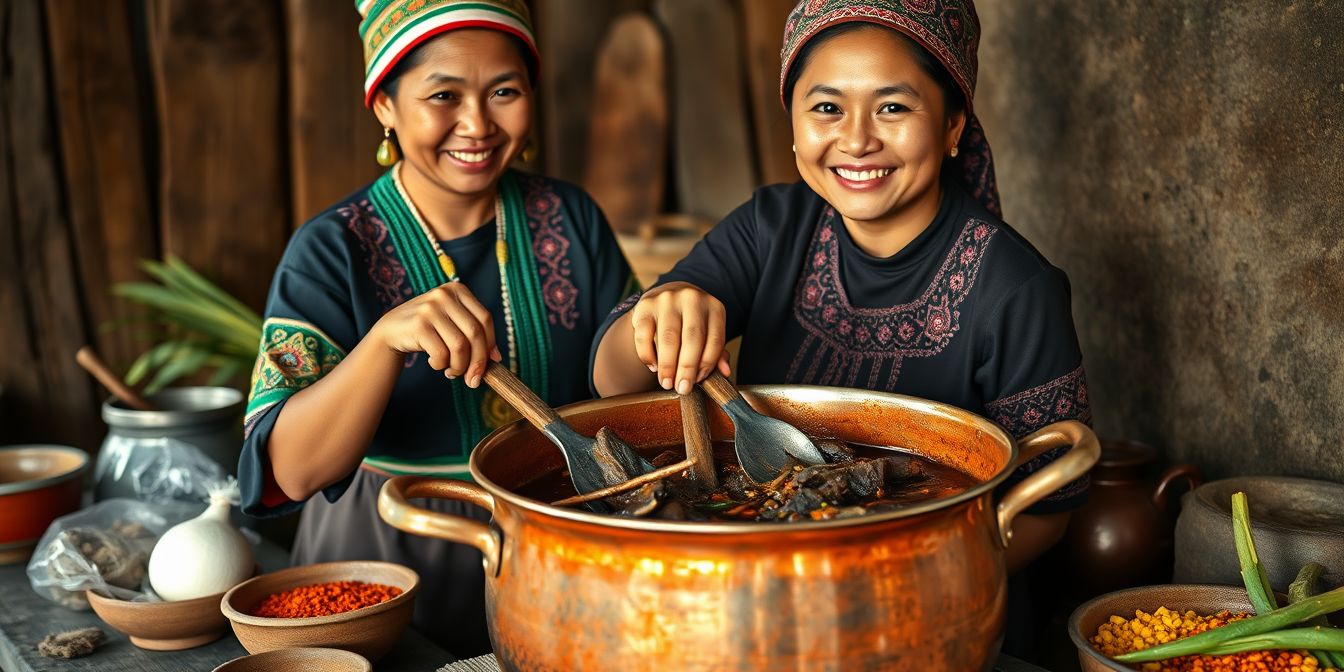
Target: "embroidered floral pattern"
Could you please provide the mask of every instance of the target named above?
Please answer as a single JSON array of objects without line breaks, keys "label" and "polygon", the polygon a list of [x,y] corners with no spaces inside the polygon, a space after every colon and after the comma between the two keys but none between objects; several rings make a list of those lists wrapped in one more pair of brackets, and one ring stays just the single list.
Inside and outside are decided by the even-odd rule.
[{"label": "embroidered floral pattern", "polygon": [[794,316],[808,333],[785,377],[789,383],[860,386],[859,375],[866,368],[868,376],[862,386],[877,390],[894,390],[902,359],[909,357],[930,357],[942,351],[959,330],[960,304],[970,293],[987,247],[998,227],[977,219],[968,220],[926,291],[913,302],[886,308],[859,308],[852,306],[841,283],[835,212],[828,207],[815,233],[806,258],[807,264],[795,290]]},{"label": "embroidered floral pattern", "polygon": [[[1070,419],[1090,424],[1092,416],[1084,371],[1081,366],[1071,372],[1037,387],[985,404],[988,416],[1009,431],[1016,438],[1020,438],[1053,422]],[[1044,467],[1067,451],[1067,447],[1048,451],[1018,468],[1009,482],[1015,482]],[[1087,489],[1090,481],[1086,475],[1047,497],[1045,501],[1060,501],[1079,496]]]},{"label": "embroidered floral pattern", "polygon": [[526,214],[532,234],[534,254],[538,263],[538,274],[541,281],[544,302],[547,307],[550,325],[559,325],[571,330],[575,328],[579,314],[577,306],[578,290],[571,278],[572,273],[571,264],[568,254],[570,242],[564,234],[563,218],[560,211],[561,199],[544,180],[534,177],[522,178]]},{"label": "embroidered floral pattern", "polygon": [[366,198],[340,207],[336,212],[346,219],[346,226],[356,237],[364,253],[369,275],[375,285],[378,297],[385,312],[412,297],[413,290],[408,281],[406,272],[389,237],[387,226],[377,215],[372,205]]},{"label": "embroidered floral pattern", "polygon": [[986,404],[987,414],[1016,437],[1020,438],[1050,423],[1066,419],[1075,419],[1087,423],[1091,423],[1091,411],[1084,371],[1081,366],[1073,371],[1042,385]]},{"label": "embroidered floral pattern", "polygon": [[256,420],[268,408],[316,381],[335,367],[345,356],[344,350],[318,328],[306,322],[275,318],[264,321],[262,330],[263,336],[253,373],[245,422],[245,435],[249,434]]}]

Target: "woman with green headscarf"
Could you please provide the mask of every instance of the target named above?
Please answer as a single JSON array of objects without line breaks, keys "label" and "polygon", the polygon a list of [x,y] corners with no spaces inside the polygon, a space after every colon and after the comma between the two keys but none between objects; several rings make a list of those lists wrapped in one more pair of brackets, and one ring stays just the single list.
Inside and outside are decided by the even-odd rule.
[{"label": "woman with green headscarf", "polygon": [[[559,405],[588,397],[584,359],[600,321],[633,286],[632,275],[600,210],[584,192],[568,184],[518,172],[510,165],[528,146],[538,61],[528,10],[522,0],[363,0],[359,5],[366,64],[365,101],[386,130],[376,158],[388,172],[297,229],[274,276],[245,423],[245,443],[239,467],[245,513],[262,516],[304,510],[292,557],[295,563],[378,558],[408,565],[422,576],[413,624],[458,657],[488,652],[480,553],[472,548],[399,532],[379,521],[375,503],[381,484],[392,474],[467,475],[468,452],[487,432],[512,419],[510,408],[480,384],[487,361],[506,364],[549,404]],[[432,508],[480,519],[480,508],[439,501]]]},{"label": "woman with green headscarf", "polygon": [[[610,317],[593,349],[593,380],[598,393],[609,395],[663,387],[684,393],[715,369],[729,373],[723,342],[741,336],[740,383],[790,383],[853,387],[918,396],[959,406],[993,419],[1019,438],[1058,419],[1090,420],[1090,408],[1065,275],[1001,219],[989,146],[972,110],[980,26],[971,0],[802,0],[788,18],[781,57],[781,97],[791,121],[800,183],[764,187],[719,225],[650,290],[623,303]],[[1088,483],[1083,478],[1046,499],[1017,521],[1007,559],[1010,571],[1022,567],[1062,536],[1069,512],[1083,503]],[[1062,454],[1056,450],[1018,469],[1011,484]]]}]

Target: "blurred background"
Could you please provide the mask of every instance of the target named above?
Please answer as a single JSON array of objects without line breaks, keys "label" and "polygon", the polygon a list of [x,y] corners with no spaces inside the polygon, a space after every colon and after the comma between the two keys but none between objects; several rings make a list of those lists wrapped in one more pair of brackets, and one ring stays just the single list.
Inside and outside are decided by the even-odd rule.
[{"label": "blurred background", "polygon": [[[1344,255],[1344,3],[1323,0],[1191,2],[986,0],[977,3],[983,28],[976,104],[995,153],[1006,218],[1070,276],[1099,434],[1154,443],[1167,461],[1197,462],[1208,474],[1288,474],[1344,481],[1344,453],[1336,442],[1344,427],[1344,275],[1337,266]],[[105,394],[73,361],[76,348],[92,343],[119,372],[153,344],[131,321],[144,310],[108,292],[115,283],[146,279],[136,262],[175,254],[254,310],[261,310],[274,267],[294,227],[379,174],[373,156],[382,131],[361,102],[362,61],[353,2],[332,0],[0,0],[0,386],[0,443],[43,441],[94,449],[105,432],[96,412]],[[601,202],[646,283],[684,252],[697,236],[762,184],[795,180],[789,128],[776,96],[779,42],[791,0],[532,0],[544,66],[536,131],[540,152],[532,169],[581,184]]]}]

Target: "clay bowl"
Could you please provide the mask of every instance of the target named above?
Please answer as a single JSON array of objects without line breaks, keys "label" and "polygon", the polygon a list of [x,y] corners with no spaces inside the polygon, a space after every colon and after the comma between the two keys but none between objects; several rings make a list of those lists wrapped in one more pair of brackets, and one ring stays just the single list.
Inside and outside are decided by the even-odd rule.
[{"label": "clay bowl", "polygon": [[[420,577],[411,569],[393,563],[372,561],[343,561],[289,568],[251,579],[236,586],[224,595],[219,608],[232,623],[233,631],[246,650],[253,654],[293,647],[317,647],[343,649],[376,661],[390,651],[410,621]],[[270,595],[297,587],[335,581],[358,581],[383,584],[400,588],[403,592],[395,598],[373,606],[333,615],[304,618],[268,618],[250,615]]]},{"label": "clay bowl", "polygon": [[128,636],[132,644],[143,649],[159,651],[171,651],[193,648],[215,641],[224,635],[228,628],[228,621],[218,608],[224,593],[189,600],[149,602],[137,602],[106,597],[93,591],[86,591],[86,596],[94,612],[112,628]]},{"label": "clay bowl", "polygon": [[1192,610],[1201,615],[1207,615],[1224,610],[1236,612],[1249,612],[1253,610],[1243,586],[1205,585],[1184,585],[1178,584],[1140,587],[1109,593],[1084,603],[1073,612],[1068,623],[1069,636],[1078,650],[1080,663],[1084,672],[1098,672],[1115,671],[1132,672],[1136,669],[1114,661],[1093,649],[1088,640],[1097,632],[1098,627],[1113,614],[1132,619],[1135,609],[1150,613],[1162,606],[1174,611]]},{"label": "clay bowl", "polygon": [[303,670],[307,672],[371,672],[372,667],[369,661],[356,653],[337,649],[323,648],[286,648],[237,658],[214,668],[213,672],[272,672],[276,670]]},{"label": "clay bowl", "polygon": [[0,447],[0,565],[24,562],[29,558],[35,545],[52,521],[79,508],[83,476],[88,466],[88,456],[84,451],[67,446],[33,444]]}]

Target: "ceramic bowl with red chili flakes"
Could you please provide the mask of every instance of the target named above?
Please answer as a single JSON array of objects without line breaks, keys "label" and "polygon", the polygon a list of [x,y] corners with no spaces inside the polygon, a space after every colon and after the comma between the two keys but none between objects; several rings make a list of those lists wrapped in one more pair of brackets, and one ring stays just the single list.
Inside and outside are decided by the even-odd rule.
[{"label": "ceramic bowl with red chili flakes", "polygon": [[247,651],[252,654],[293,647],[321,647],[348,650],[375,662],[390,651],[410,622],[420,577],[411,569],[394,563],[371,561],[343,561],[295,567],[259,576],[242,583],[224,594],[220,609],[231,623],[234,633]]}]

